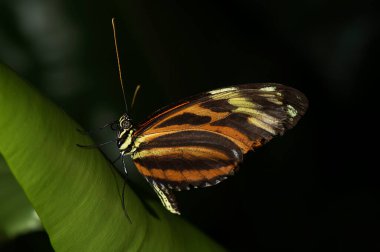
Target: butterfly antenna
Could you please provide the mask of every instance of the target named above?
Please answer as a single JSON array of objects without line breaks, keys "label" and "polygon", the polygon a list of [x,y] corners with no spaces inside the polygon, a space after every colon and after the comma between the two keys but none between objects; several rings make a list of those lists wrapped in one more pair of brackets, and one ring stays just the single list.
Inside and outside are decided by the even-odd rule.
[{"label": "butterfly antenna", "polygon": [[135,102],[135,99],[138,93],[138,91],[139,91],[141,86],[139,85],[137,85],[135,89],[135,90],[132,101],[131,106],[131,108],[132,110]]},{"label": "butterfly antenna", "polygon": [[114,40],[115,49],[117,61],[119,77],[122,90],[124,102],[125,104],[126,112],[128,112],[128,108],[126,98],[123,82],[121,70],[120,60],[119,57],[119,53],[118,49],[116,33],[115,22],[115,18],[112,18],[112,24]]}]

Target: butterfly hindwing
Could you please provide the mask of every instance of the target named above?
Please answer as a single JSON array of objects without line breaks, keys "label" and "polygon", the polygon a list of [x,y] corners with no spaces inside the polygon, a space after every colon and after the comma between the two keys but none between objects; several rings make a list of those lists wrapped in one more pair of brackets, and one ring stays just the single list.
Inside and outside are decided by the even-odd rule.
[{"label": "butterfly hindwing", "polygon": [[185,131],[157,134],[154,139],[142,143],[133,158],[138,170],[145,176],[175,189],[187,189],[189,185],[201,187],[217,183],[227,175],[231,174],[238,163],[242,161],[243,155],[243,150],[231,140],[219,134],[207,131],[187,130]]},{"label": "butterfly hindwing", "polygon": [[162,184],[158,183],[154,180],[150,179],[147,179],[148,181],[152,186],[156,193],[160,199],[165,208],[169,210],[171,212],[176,214],[180,214],[177,203],[173,194],[167,187]]},{"label": "butterfly hindwing", "polygon": [[[160,186],[160,193],[171,199],[170,189],[187,189],[191,186],[196,187],[210,186],[219,182],[232,174],[242,160],[245,153],[261,146],[277,135],[283,134],[285,130],[292,128],[306,111],[308,104],[306,97],[297,90],[283,85],[271,83],[267,84],[249,84],[219,89],[197,95],[161,110],[154,114],[145,122],[138,127],[134,134],[134,146],[135,150],[132,157],[138,169],[154,187]],[[178,210],[174,204],[172,208]],[[167,207],[170,210],[170,203]]]}]

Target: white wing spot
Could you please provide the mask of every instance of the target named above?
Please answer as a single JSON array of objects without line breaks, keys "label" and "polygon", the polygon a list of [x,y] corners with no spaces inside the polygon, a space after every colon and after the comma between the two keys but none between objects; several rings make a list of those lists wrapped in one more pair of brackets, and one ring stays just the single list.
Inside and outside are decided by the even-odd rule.
[{"label": "white wing spot", "polygon": [[239,157],[239,153],[234,149],[232,149],[232,150],[234,157],[238,159]]},{"label": "white wing spot", "polygon": [[276,90],[276,87],[274,86],[267,86],[269,87],[265,87],[258,89],[261,91],[271,92]]},{"label": "white wing spot", "polygon": [[213,95],[218,94],[224,92],[232,91],[236,91],[238,89],[235,87],[227,87],[229,88],[225,88],[213,90],[208,92],[209,94]]},{"label": "white wing spot", "polygon": [[253,124],[253,125],[262,129],[274,135],[276,135],[276,131],[269,125],[260,120],[259,120],[254,117],[252,117],[248,119],[249,123]]},{"label": "white wing spot", "polygon": [[236,107],[240,107],[249,108],[257,107],[257,105],[251,102],[248,98],[242,97],[234,97],[236,98],[232,98],[228,99],[228,103]]},{"label": "white wing spot", "polygon": [[268,101],[275,104],[280,105],[284,104],[282,102],[282,101],[279,100],[275,98],[267,98]]},{"label": "white wing spot", "polygon": [[298,113],[298,112],[293,106],[289,105],[287,105],[287,114],[291,117],[296,117]]}]

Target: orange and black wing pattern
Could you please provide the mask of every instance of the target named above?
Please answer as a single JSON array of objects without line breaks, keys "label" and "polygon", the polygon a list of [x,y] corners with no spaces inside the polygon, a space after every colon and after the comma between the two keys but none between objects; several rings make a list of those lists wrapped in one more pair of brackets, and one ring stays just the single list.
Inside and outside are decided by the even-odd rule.
[{"label": "orange and black wing pattern", "polygon": [[243,159],[243,155],[249,151],[258,148],[277,135],[281,135],[288,129],[292,128],[305,112],[308,106],[307,98],[296,89],[279,84],[267,83],[263,84],[247,84],[218,89],[194,96],[158,111],[138,127],[133,136],[135,150],[132,155],[135,164],[140,173],[145,177],[155,190],[166,208],[173,213],[179,213],[174,197],[170,189],[178,190],[215,185],[234,173],[238,165]]}]

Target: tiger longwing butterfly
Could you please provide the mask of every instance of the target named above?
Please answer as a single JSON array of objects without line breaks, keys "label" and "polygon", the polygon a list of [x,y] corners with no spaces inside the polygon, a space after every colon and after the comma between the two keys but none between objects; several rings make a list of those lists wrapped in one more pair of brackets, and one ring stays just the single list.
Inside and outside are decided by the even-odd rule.
[{"label": "tiger longwing butterfly", "polygon": [[[247,84],[228,87],[214,90],[193,96],[157,111],[142,123],[135,127],[128,113],[123,114],[115,125],[117,132],[117,144],[122,158],[128,155],[132,158],[138,170],[152,186],[166,209],[175,214],[180,214],[175,198],[171,190],[181,190],[215,185],[234,173],[246,153],[251,150],[257,149],[277,135],[281,135],[288,129],[293,128],[308,108],[308,100],[301,92],[293,88],[274,83],[264,83],[262,84]],[[121,75],[114,21],[112,18],[115,46],[120,79],[126,107],[127,107]]]},{"label": "tiger longwing butterfly", "polygon": [[247,84],[218,89],[196,95],[160,110],[149,117],[146,121],[135,127],[128,114],[121,115],[118,125],[117,143],[122,156],[131,156],[138,170],[152,186],[164,205],[170,212],[178,214],[180,213],[174,196],[170,189],[179,190],[188,189],[192,187],[205,187],[217,184],[234,173],[244,154],[251,150],[257,149],[277,135],[281,135],[288,129],[292,128],[305,112],[308,106],[307,98],[298,90],[280,84],[270,83],[263,84]]}]

